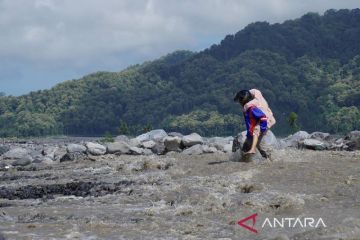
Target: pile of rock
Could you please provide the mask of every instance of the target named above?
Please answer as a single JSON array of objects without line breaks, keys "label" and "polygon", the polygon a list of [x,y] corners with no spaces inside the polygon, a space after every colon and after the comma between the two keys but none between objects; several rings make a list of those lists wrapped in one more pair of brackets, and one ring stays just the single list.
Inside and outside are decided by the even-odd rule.
[{"label": "pile of rock", "polygon": [[[72,161],[85,158],[107,154],[112,154],[119,155],[123,154],[134,155],[147,155],[156,154],[161,155],[174,152],[181,152],[182,154],[195,155],[207,153],[222,153],[231,152],[233,137],[221,137],[205,138],[196,133],[185,135],[176,132],[168,133],[161,129],[157,129],[140,135],[134,138],[130,138],[124,135],[117,136],[114,142],[104,144],[97,142],[85,142],[54,145],[49,145],[45,144],[41,146],[34,144],[29,144],[25,143],[16,145],[0,145],[0,155],[3,160],[11,161],[11,166],[25,166],[31,163],[38,163],[42,162],[48,164],[52,164],[58,162]],[[4,166],[4,161],[1,162]]]},{"label": "pile of rock", "polygon": [[360,131],[353,131],[348,134],[344,137],[335,136],[328,133],[320,132],[314,132],[310,134],[305,131],[299,131],[279,141],[281,148],[289,147],[302,149],[323,150],[347,150],[349,151],[360,150]]}]

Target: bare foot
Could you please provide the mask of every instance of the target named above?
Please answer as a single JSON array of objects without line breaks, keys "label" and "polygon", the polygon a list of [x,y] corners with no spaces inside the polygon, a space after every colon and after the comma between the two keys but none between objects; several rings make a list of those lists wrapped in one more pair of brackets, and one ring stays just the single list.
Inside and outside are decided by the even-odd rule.
[{"label": "bare foot", "polygon": [[244,153],[245,155],[249,155],[257,153],[256,152],[252,150],[249,151]]}]

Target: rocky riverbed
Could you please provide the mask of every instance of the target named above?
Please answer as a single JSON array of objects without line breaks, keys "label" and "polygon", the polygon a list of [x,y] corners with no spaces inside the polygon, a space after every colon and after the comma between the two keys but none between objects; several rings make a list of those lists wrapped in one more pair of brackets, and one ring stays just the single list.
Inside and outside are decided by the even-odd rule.
[{"label": "rocky riverbed", "polygon": [[[160,155],[154,153],[158,148],[146,138],[136,149],[132,149],[131,142],[121,137],[117,141],[129,143],[120,150],[128,153],[108,153],[110,146],[104,148],[74,140],[64,143],[44,141],[40,142],[5,143],[1,158],[0,187],[0,231],[5,239],[270,239],[360,239],[360,151],[321,151],[290,147],[290,140],[285,141],[288,147],[280,147],[274,151],[273,161],[265,160],[258,162],[234,162],[229,160],[231,154],[228,150],[228,145],[231,139],[200,139],[196,136],[191,140],[184,138],[190,146],[178,151],[165,151]],[[297,225],[279,227],[261,226],[266,218],[272,219],[291,218],[307,218],[322,219],[326,226],[313,227]],[[257,218],[254,227],[259,233],[254,233],[238,225],[237,221],[257,213]],[[26,149],[21,157],[9,154],[21,153],[10,150],[19,148]],[[198,145],[198,149],[190,154],[184,150]],[[28,159],[25,164],[14,164],[15,160],[20,162]],[[178,136],[182,147],[183,136]],[[245,225],[253,226],[251,220]],[[138,149],[151,149],[151,152]]]}]

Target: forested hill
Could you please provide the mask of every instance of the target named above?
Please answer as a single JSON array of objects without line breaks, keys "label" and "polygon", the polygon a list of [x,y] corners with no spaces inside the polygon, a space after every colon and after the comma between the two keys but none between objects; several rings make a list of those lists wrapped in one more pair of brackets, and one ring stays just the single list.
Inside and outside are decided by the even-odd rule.
[{"label": "forested hill", "polygon": [[0,96],[0,136],[26,136],[58,134],[81,135],[101,135],[106,132],[135,134],[150,128],[161,128],[184,132],[196,131],[204,135],[227,135],[235,134],[243,124],[240,107],[231,100],[239,89],[257,88],[261,90],[272,108],[278,121],[274,129],[279,134],[289,133],[299,127],[309,131],[319,130],[333,132],[346,132],[360,127],[360,9],[352,10],[329,10],[322,16],[315,13],[309,13],[298,19],[287,21],[281,24],[269,24],[265,22],[252,23],[234,35],[229,35],[219,44],[211,47],[199,53],[180,51],[170,54],[158,60],[134,66],[120,72],[98,72],[79,79],[61,83],[49,90],[33,92],[20,97]]}]

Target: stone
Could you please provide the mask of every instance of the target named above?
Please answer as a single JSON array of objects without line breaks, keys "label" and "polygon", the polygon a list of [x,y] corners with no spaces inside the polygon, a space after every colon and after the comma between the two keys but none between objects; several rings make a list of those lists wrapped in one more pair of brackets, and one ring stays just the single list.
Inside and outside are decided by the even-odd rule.
[{"label": "stone", "polygon": [[10,147],[6,145],[0,145],[0,156],[9,151],[10,149]]},{"label": "stone", "polygon": [[104,155],[106,152],[106,147],[100,144],[91,142],[87,142],[86,145],[87,148],[87,152],[93,155]]},{"label": "stone", "polygon": [[84,159],[86,158],[86,154],[85,154],[82,152],[74,152],[70,153],[66,153],[60,160],[60,162],[73,161]]},{"label": "stone", "polygon": [[202,138],[199,134],[195,133],[191,133],[190,135],[185,135],[182,139],[182,143],[185,147],[189,147],[199,144],[203,144],[203,142],[204,142]]},{"label": "stone", "polygon": [[156,155],[161,155],[165,154],[166,150],[165,147],[164,142],[156,142],[155,146],[151,149],[153,153],[158,154]]},{"label": "stone", "polygon": [[143,153],[143,149],[142,148],[134,147],[130,147],[130,154],[135,155],[142,155]]},{"label": "stone", "polygon": [[55,154],[59,148],[57,147],[47,146],[49,147],[45,147],[42,151],[43,152],[41,152],[43,156],[46,156],[52,159],[53,161],[55,158]]},{"label": "stone", "polygon": [[305,131],[299,131],[294,134],[287,137],[288,138],[283,139],[282,143],[282,147],[299,147],[304,140],[310,138],[310,134]]},{"label": "stone", "polygon": [[330,134],[329,133],[319,132],[314,132],[310,134],[310,138],[313,139],[315,139],[323,141],[329,140],[330,136]]},{"label": "stone", "polygon": [[117,154],[115,153],[122,154],[126,154],[130,153],[130,149],[131,147],[128,143],[124,142],[115,142],[111,143],[108,143],[107,146],[107,152],[111,154]]},{"label": "stone", "polygon": [[141,142],[136,138],[132,138],[131,140],[130,138],[129,145],[132,147],[141,147]]},{"label": "stone", "polygon": [[239,149],[241,149],[246,139],[246,131],[244,131],[242,132],[237,134],[237,135],[234,139],[232,145],[232,152],[236,152]]},{"label": "stone", "polygon": [[67,147],[67,152],[70,153],[80,152],[81,153],[85,153],[87,149],[86,148],[84,145],[76,144],[69,144]]},{"label": "stone", "polygon": [[175,137],[179,137],[181,139],[183,136],[183,134],[176,132],[171,132],[167,134],[169,135],[167,136]]},{"label": "stone", "polygon": [[55,151],[54,156],[54,161],[60,161],[60,159],[64,157],[67,153],[67,149],[64,147],[60,147]]},{"label": "stone", "polygon": [[209,138],[208,141],[209,146],[214,147],[218,150],[220,151],[224,151],[224,149],[225,145],[229,144],[232,140],[229,139],[231,138],[217,137],[211,137],[213,138]]},{"label": "stone", "polygon": [[182,154],[191,155],[199,155],[203,153],[203,148],[201,144],[197,144],[192,146],[191,147],[186,149],[182,151]]},{"label": "stone", "polygon": [[167,136],[168,136],[166,132],[162,129],[156,129],[140,135],[135,138],[137,139],[141,142],[152,140],[156,142],[157,141],[161,141]]},{"label": "stone", "polygon": [[24,158],[18,159],[13,162],[12,161],[12,166],[25,166],[31,164],[32,160],[31,158],[26,157]]},{"label": "stone", "polygon": [[352,131],[345,137],[346,143],[346,144],[348,147],[348,149],[346,149],[352,151],[356,150],[360,150],[360,131]]},{"label": "stone", "polygon": [[150,140],[149,141],[145,141],[141,143],[142,147],[148,149],[152,149],[156,144],[154,141]]},{"label": "stone", "polygon": [[142,154],[145,155],[152,155],[153,153],[151,149],[142,149]]},{"label": "stone", "polygon": [[129,143],[130,140],[128,136],[124,135],[119,135],[120,136],[116,136],[114,139],[115,142],[125,142]]},{"label": "stone", "polygon": [[224,150],[222,150],[226,153],[231,153],[232,152],[233,144],[234,143],[230,143],[225,145],[224,146]]},{"label": "stone", "polygon": [[216,153],[218,151],[217,148],[211,146],[205,145],[203,145],[202,148],[203,148],[203,152],[206,153]]},{"label": "stone", "polygon": [[177,136],[169,136],[164,138],[164,144],[167,151],[177,151],[177,152],[181,151],[181,138]]},{"label": "stone", "polygon": [[326,148],[326,144],[323,142],[319,140],[313,139],[305,139],[303,142],[303,147],[307,149],[318,150],[325,150]]},{"label": "stone", "polygon": [[20,159],[25,158],[29,156],[30,152],[28,149],[22,148],[17,147],[10,150],[3,154],[4,159]]}]

